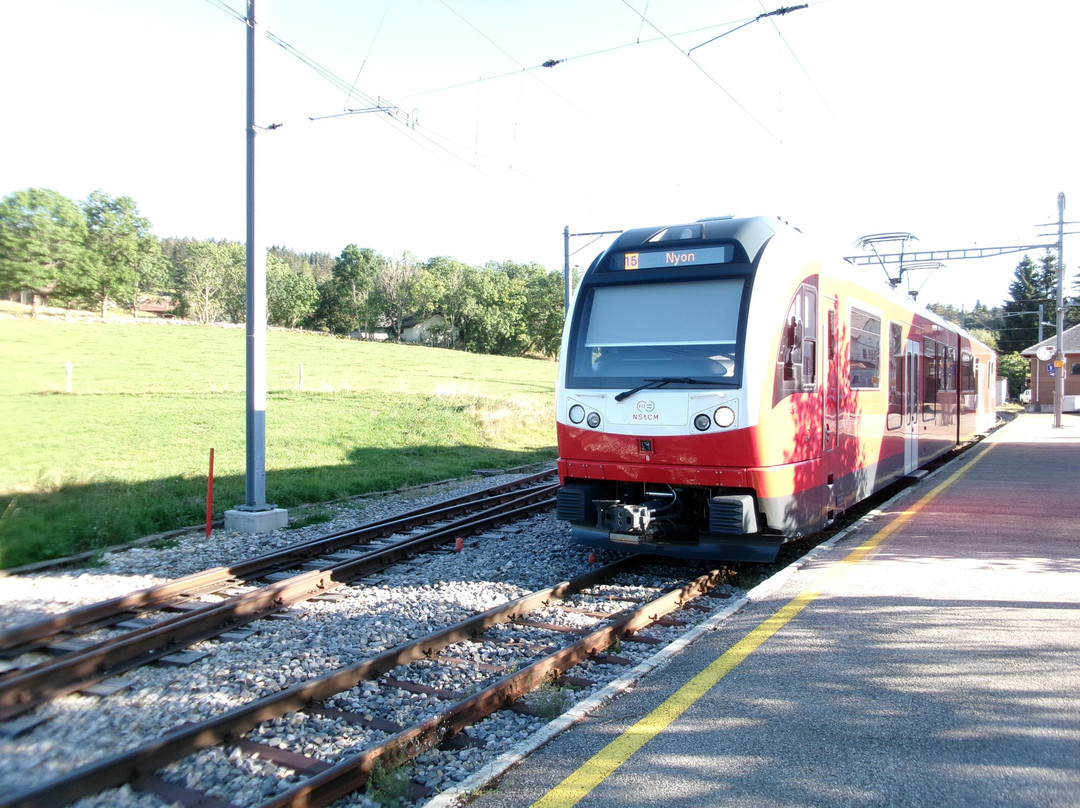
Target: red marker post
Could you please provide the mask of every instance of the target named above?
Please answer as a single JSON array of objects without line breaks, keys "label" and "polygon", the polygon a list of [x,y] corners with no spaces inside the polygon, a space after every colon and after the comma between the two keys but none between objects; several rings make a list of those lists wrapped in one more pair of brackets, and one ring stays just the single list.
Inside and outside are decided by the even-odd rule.
[{"label": "red marker post", "polygon": [[207,489],[206,526],[206,537],[209,538],[211,534],[212,523],[213,501],[214,458],[214,449],[211,447],[209,458],[209,469]]}]

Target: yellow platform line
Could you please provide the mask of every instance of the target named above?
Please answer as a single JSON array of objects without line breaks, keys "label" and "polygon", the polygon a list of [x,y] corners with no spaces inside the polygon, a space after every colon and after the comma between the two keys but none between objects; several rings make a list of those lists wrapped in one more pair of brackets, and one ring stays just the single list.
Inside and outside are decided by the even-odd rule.
[{"label": "yellow platform line", "polygon": [[818,584],[804,590],[769,617],[652,711],[611,742],[549,792],[533,804],[531,808],[570,808],[575,805],[654,737],[661,732],[758,648],[824,592],[827,587],[886,541],[942,492],[961,478],[995,446],[986,444],[971,460],[926,494],[909,509],[900,513],[872,537],[852,551],[822,576]]}]

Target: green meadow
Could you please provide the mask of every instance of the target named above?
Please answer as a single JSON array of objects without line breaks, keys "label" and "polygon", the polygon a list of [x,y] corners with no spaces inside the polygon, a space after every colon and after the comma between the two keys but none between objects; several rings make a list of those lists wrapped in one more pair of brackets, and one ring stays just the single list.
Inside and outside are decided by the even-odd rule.
[{"label": "green meadow", "polygon": [[[214,517],[245,501],[245,329],[169,323],[75,322],[46,318],[32,319],[0,313],[0,569],[102,548],[165,530],[204,523],[210,450],[215,451]],[[267,337],[266,498],[284,509],[470,474],[474,469],[511,467],[555,458],[554,403],[555,362],[480,355],[434,348],[343,340],[316,334],[271,331]]]}]

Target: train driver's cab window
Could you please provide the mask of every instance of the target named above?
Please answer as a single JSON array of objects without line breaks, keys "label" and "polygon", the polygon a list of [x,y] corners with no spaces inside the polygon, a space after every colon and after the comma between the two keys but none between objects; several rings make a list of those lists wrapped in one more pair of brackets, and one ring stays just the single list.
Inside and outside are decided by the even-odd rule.
[{"label": "train driver's cab window", "polygon": [[568,349],[573,360],[567,364],[567,385],[627,390],[651,378],[692,379],[692,382],[668,384],[668,389],[706,385],[737,386],[741,377],[740,325],[745,287],[744,277],[710,279],[640,282],[586,287]]},{"label": "train driver's cab window", "polygon": [[817,345],[817,290],[813,287],[804,283],[797,291],[790,303],[782,329],[776,369],[776,389],[785,395],[814,389],[816,383]]},{"label": "train driver's cab window", "polygon": [[851,311],[849,334],[850,344],[849,367],[849,380],[852,389],[878,389],[880,384],[881,330],[881,320],[879,316],[853,307]]}]

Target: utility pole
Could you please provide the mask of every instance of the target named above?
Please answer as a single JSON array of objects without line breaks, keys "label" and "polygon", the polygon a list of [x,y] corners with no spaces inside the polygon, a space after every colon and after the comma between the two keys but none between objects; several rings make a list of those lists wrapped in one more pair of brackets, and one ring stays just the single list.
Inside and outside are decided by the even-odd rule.
[{"label": "utility pole", "polygon": [[255,75],[257,42],[255,0],[247,0],[247,10],[246,179],[246,481],[246,509],[257,510],[265,508],[265,416],[267,387],[266,368],[266,267],[265,254],[258,237],[255,212],[256,182],[256,162]]},{"label": "utility pole", "polygon": [[1059,213],[1057,251],[1058,255],[1057,268],[1057,331],[1055,343],[1056,350],[1054,358],[1055,370],[1054,419],[1054,428],[1061,428],[1065,386],[1065,357],[1063,345],[1064,319],[1064,306],[1063,285],[1064,269],[1063,250],[1065,195],[1061,191],[1058,195],[1058,209]]},{"label": "utility pole", "polygon": [[255,0],[247,0],[246,35],[247,53],[246,108],[246,426],[246,452],[245,503],[225,513],[226,529],[253,533],[268,532],[288,525],[287,511],[265,503],[265,421],[267,392],[266,339],[267,308],[266,297],[266,250],[257,236],[255,210],[256,188],[255,148],[256,142],[255,77],[257,42]]},{"label": "utility pole", "polygon": [[571,291],[570,264],[570,236],[569,227],[567,224],[564,228],[564,313],[569,311]]}]

